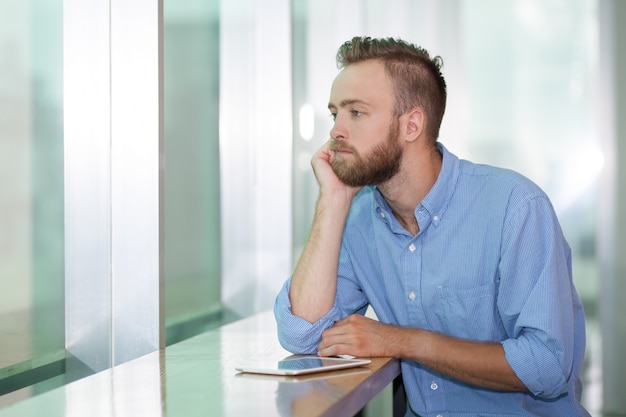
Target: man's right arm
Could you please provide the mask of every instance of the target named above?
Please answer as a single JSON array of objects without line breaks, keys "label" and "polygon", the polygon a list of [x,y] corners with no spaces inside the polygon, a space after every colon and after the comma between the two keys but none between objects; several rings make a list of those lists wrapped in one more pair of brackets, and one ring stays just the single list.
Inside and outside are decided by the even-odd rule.
[{"label": "man's right arm", "polygon": [[292,313],[312,323],[320,319],[332,308],[335,298],[337,283],[337,275],[339,255],[343,231],[350,203],[343,202],[338,199],[326,198],[320,195],[318,200],[313,224],[307,241],[299,261],[292,276],[289,296],[292,308]]},{"label": "man's right arm", "polygon": [[334,303],[337,285],[337,275],[339,256],[344,228],[352,200],[360,188],[350,187],[342,183],[333,172],[330,164],[334,155],[326,143],[315,155],[312,160],[313,169],[320,188],[313,224],[307,241],[302,254],[292,276],[289,296],[293,314],[313,323],[328,313]]}]

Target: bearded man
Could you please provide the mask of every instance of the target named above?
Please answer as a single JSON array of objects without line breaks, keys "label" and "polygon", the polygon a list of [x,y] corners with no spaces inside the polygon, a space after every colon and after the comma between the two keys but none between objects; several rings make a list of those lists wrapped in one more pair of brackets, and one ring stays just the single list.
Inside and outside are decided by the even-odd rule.
[{"label": "bearded man", "polygon": [[[585,347],[584,312],[572,280],[571,253],[548,197],[539,187],[517,172],[460,160],[438,141],[447,95],[440,57],[432,58],[426,50],[401,40],[356,37],[341,46],[336,57],[340,70],[333,83],[328,107],[334,121],[329,140],[312,158],[312,166],[320,188],[312,229],[298,264],[277,297],[274,310],[281,344],[292,353],[316,353],[321,356],[348,355],[359,357],[391,356],[401,359],[402,375],[409,405],[407,416],[590,416],[580,403],[582,387],[580,377]],[[363,316],[370,305],[379,320]]]}]

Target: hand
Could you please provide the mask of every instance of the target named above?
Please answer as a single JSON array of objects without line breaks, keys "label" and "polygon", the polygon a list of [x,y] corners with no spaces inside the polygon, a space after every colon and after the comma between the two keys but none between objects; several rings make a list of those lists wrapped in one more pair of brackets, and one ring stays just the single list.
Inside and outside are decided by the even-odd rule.
[{"label": "hand", "polygon": [[352,187],[345,184],[339,179],[332,168],[332,163],[335,152],[329,149],[331,140],[328,140],[315,154],[312,158],[311,162],[316,179],[320,187],[320,192],[328,191],[332,194],[336,191],[341,191],[346,192],[348,197],[351,198],[363,187]]},{"label": "hand", "polygon": [[401,328],[384,323],[356,314],[336,322],[334,326],[324,331],[322,335],[322,340],[318,348],[318,355],[323,356],[332,356],[342,354],[347,354],[359,357],[368,357],[397,356],[397,351],[393,348],[401,338]]}]

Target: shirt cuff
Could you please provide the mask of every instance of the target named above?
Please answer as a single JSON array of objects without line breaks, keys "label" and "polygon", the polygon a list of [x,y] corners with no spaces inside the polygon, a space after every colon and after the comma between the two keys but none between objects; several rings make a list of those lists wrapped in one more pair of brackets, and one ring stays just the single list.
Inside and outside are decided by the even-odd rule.
[{"label": "shirt cuff", "polygon": [[527,335],[514,339],[510,339],[506,340],[501,343],[505,352],[505,358],[520,380],[524,383],[530,392],[537,397],[547,399],[555,398],[567,392],[567,382],[561,364],[554,353],[549,350],[543,343]]},{"label": "shirt cuff", "polygon": [[333,326],[336,321],[340,319],[340,310],[333,306],[327,314],[314,323],[311,323],[301,317],[294,315],[291,311],[291,305],[289,297],[290,280],[287,280],[277,297],[274,308],[274,314],[276,319],[278,332],[278,337],[281,344],[285,349],[295,354],[310,354],[317,353],[317,349],[321,341],[321,335],[324,330]]}]

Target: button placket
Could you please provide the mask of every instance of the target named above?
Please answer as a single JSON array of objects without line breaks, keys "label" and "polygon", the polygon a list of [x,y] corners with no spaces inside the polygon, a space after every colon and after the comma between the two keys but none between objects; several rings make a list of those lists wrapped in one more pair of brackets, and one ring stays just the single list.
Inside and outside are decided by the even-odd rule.
[{"label": "button placket", "polygon": [[[411,251],[412,255],[416,251],[417,247],[415,243],[413,242],[411,242],[407,247],[410,253]],[[408,293],[408,297],[411,301],[415,301],[417,297],[416,293],[413,291],[409,291]]]}]

